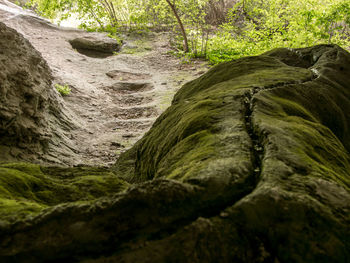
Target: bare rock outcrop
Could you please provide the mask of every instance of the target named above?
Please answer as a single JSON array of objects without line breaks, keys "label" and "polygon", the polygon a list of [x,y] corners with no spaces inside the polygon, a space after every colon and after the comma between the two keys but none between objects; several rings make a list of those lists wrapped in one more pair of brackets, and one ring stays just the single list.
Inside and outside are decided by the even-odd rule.
[{"label": "bare rock outcrop", "polygon": [[61,162],[54,155],[50,158],[50,152],[55,151],[59,154],[64,152],[67,156],[74,154],[70,148],[68,139],[64,134],[64,129],[68,130],[70,126],[69,118],[64,112],[64,107],[58,94],[53,88],[51,71],[39,52],[35,50],[31,44],[21,35],[1,22],[0,24],[0,158],[2,161],[9,160],[43,160],[55,162]]}]

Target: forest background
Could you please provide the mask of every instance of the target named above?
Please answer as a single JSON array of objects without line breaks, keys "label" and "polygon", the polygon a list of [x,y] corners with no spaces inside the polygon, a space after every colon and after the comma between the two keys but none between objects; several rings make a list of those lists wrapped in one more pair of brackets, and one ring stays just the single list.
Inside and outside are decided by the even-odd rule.
[{"label": "forest background", "polygon": [[122,33],[133,31],[141,33],[149,31],[163,31],[170,32],[169,39],[174,49],[174,53],[187,59],[196,58],[205,58],[214,64],[246,56],[257,55],[273,48],[283,47],[298,48],[320,44],[337,44],[346,49],[350,50],[350,1],[346,0],[31,0],[27,5],[43,16],[59,22],[73,16],[80,22],[79,27],[91,31],[105,31],[115,38],[121,38]]}]

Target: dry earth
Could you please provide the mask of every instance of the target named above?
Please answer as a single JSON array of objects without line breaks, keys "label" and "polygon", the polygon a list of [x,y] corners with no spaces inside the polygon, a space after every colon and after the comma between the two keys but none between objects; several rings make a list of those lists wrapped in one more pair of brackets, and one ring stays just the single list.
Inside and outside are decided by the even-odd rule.
[{"label": "dry earth", "polygon": [[72,39],[90,34],[81,30],[59,27],[22,9],[6,0],[0,0],[0,21],[24,35],[41,54],[48,63],[53,72],[56,84],[69,85],[72,91],[70,95],[62,97],[67,113],[71,118],[74,127],[69,134],[75,154],[67,153],[65,157],[52,156],[52,161],[68,165],[109,165],[114,163],[119,154],[129,148],[150,128],[156,117],[170,105],[173,95],[181,85],[203,73],[207,68],[206,64],[198,61],[191,64],[183,64],[179,58],[169,55],[170,48],[167,33],[151,33],[145,36],[141,36],[136,34],[127,36],[122,49],[118,54],[104,58],[96,58],[84,55],[72,48],[68,41]]}]

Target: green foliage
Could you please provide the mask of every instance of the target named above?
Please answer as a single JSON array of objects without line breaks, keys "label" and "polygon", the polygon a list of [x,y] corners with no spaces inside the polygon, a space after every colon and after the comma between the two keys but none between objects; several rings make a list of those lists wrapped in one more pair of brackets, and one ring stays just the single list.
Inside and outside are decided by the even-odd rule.
[{"label": "green foliage", "polygon": [[296,48],[310,46],[325,43],[332,43],[337,44],[346,48],[350,46],[349,36],[350,37],[349,27],[350,25],[350,2],[342,0],[327,0],[323,1],[309,0],[304,1],[298,0],[272,0],[268,1],[248,0],[240,2],[232,8],[228,16],[228,21],[221,26],[220,31],[216,33],[210,40],[208,46],[207,58],[213,63],[217,63],[249,55],[257,55],[273,48],[282,47]]},{"label": "green foliage", "polygon": [[[205,57],[214,64],[245,56],[256,55],[277,47],[302,47],[325,43],[334,43],[346,48],[350,46],[350,2],[345,0],[269,0],[265,1],[257,0],[240,0],[227,12],[223,9],[222,14],[226,19],[224,23],[217,27],[210,24],[208,17],[212,9],[222,4],[223,0],[172,0],[173,5],[184,27],[190,53],[190,57]],[[173,32],[170,41],[175,49],[181,53],[184,47],[184,35],[170,5],[166,0],[158,1],[152,0],[42,0],[31,0],[31,4],[41,14],[52,19],[61,20],[73,15],[81,22],[80,27],[89,30],[104,30],[116,36],[120,30],[146,30],[150,28],[157,30],[165,29]]]},{"label": "green foliage", "polygon": [[138,1],[140,0],[79,0],[75,1],[69,0],[31,0],[28,5],[36,10],[39,14],[43,16],[59,22],[72,16],[80,22],[80,28],[87,29],[95,29],[98,27],[104,30],[110,31],[111,28],[130,29],[144,29],[150,26],[155,27],[164,24],[169,24],[170,20],[169,17],[171,17],[165,1],[147,0]]},{"label": "green foliage", "polygon": [[63,96],[66,96],[70,94],[71,93],[71,89],[66,83],[65,85],[55,84],[55,87],[58,92]]}]

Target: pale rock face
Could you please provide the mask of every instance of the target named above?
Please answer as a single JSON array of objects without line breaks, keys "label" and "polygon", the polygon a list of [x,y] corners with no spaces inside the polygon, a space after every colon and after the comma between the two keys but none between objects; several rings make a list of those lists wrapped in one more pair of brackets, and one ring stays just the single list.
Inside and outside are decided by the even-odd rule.
[{"label": "pale rock face", "polygon": [[1,106],[1,110],[0,114],[1,122],[0,130],[3,136],[1,138],[1,144],[30,143],[45,140],[49,134],[46,134],[48,124],[45,117],[49,109],[49,97],[52,81],[51,72],[46,63],[38,52],[22,37],[18,33],[1,23],[0,26],[0,43],[1,51],[0,58],[1,76],[0,80],[1,86],[0,92]]},{"label": "pale rock face", "polygon": [[43,154],[49,152],[51,148],[55,148],[54,144],[60,143],[65,144],[65,142],[60,131],[63,126],[67,126],[69,122],[63,112],[59,96],[53,87],[51,71],[39,52],[35,50],[31,44],[21,35],[14,30],[0,23],[0,135],[0,155],[2,160],[39,160]]}]

